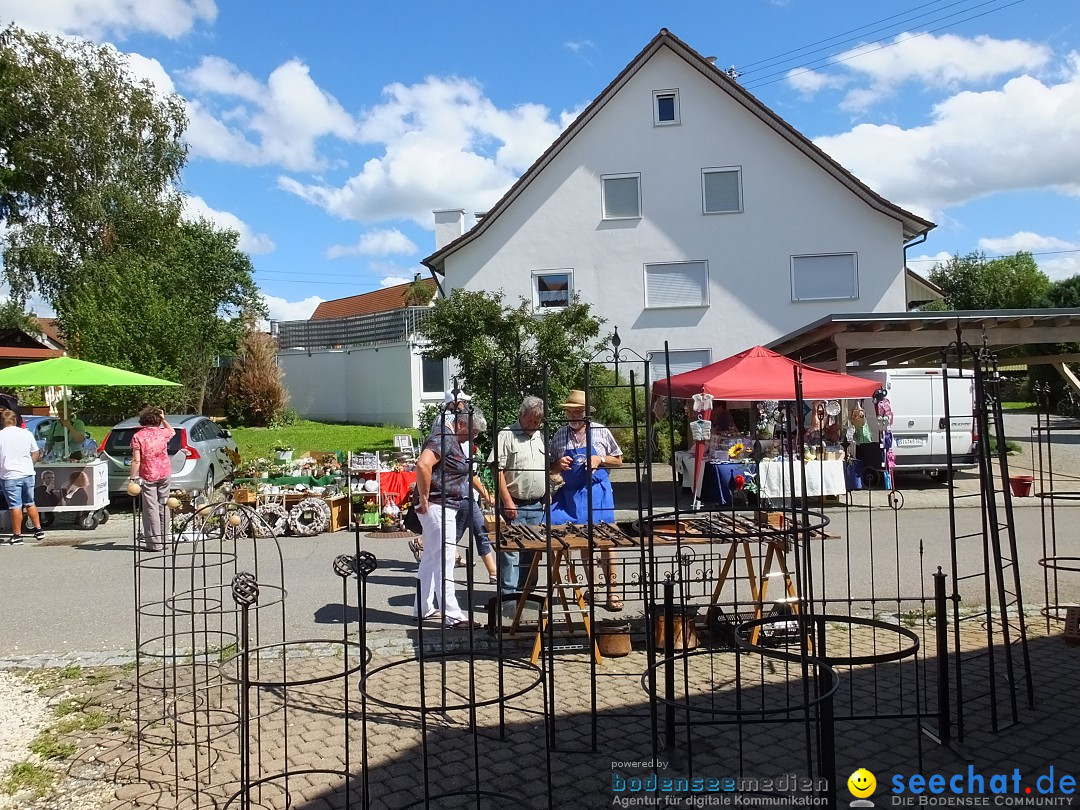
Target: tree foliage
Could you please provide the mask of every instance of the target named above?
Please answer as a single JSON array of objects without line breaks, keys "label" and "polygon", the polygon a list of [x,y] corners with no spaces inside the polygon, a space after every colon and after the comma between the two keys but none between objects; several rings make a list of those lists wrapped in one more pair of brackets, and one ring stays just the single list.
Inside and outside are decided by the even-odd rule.
[{"label": "tree foliage", "polygon": [[8,298],[0,306],[0,331],[21,331],[33,336],[38,336],[41,332],[35,317],[32,312],[28,312],[22,304],[12,298]]},{"label": "tree foliage", "polygon": [[490,418],[493,404],[493,386],[498,384],[498,421],[508,423],[516,417],[521,398],[527,394],[542,395],[546,369],[549,402],[562,402],[569,390],[580,385],[583,364],[597,351],[603,319],[593,316],[589,306],[577,299],[563,309],[537,315],[529,302],[523,299],[515,307],[505,303],[503,292],[456,290],[447,298],[437,300],[430,315],[420,327],[420,336],[428,342],[422,354],[429,359],[455,358],[458,370],[456,380],[459,387],[469,392]]},{"label": "tree foliage", "polygon": [[130,414],[148,399],[173,409],[202,410],[215,358],[234,353],[242,330],[240,314],[264,314],[248,257],[237,249],[238,235],[203,222],[181,221],[178,182],[187,154],[181,138],[187,121],[182,100],[134,77],[116,49],[9,28],[0,33],[0,216],[5,220],[4,271],[14,299],[21,304],[36,289],[53,306],[70,351],[81,358],[182,382],[183,389],[89,389],[81,393],[85,413],[104,420]]},{"label": "tree foliage", "polygon": [[243,424],[255,426],[267,426],[281,414],[287,404],[288,396],[284,385],[282,372],[276,361],[276,345],[269,335],[257,329],[253,321],[249,319],[240,346],[239,355],[229,377],[228,385],[231,417]]},{"label": "tree foliage", "polygon": [[112,243],[120,230],[140,229],[151,233],[158,220],[175,218],[179,207],[175,187],[187,154],[181,138],[187,120],[181,98],[157,93],[149,82],[135,80],[113,47],[25,32],[11,25],[0,34],[0,214],[9,224],[3,264],[14,294],[23,299],[35,286],[50,300],[67,286],[70,275],[80,269],[81,263]]},{"label": "tree foliage", "polygon": [[926,309],[969,310],[1020,309],[1044,306],[1046,297],[1051,285],[1049,279],[1039,268],[1029,252],[1019,252],[1012,256],[989,259],[981,252],[973,252],[963,256],[957,255],[944,264],[935,265],[928,278],[945,292],[945,298],[939,307],[926,307]]}]

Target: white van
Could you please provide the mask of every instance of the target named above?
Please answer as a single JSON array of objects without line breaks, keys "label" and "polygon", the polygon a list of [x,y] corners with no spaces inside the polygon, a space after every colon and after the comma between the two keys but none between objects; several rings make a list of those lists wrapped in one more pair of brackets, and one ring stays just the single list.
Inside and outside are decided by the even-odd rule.
[{"label": "white van", "polygon": [[[942,369],[899,369],[877,369],[852,372],[856,376],[876,380],[885,389],[894,414],[892,429],[897,470],[927,472],[944,479],[948,470],[943,376]],[[973,371],[950,369],[948,373],[949,419],[954,469],[977,467],[977,431],[973,414],[974,388]],[[873,399],[865,399],[863,405],[872,434],[878,435]]]}]

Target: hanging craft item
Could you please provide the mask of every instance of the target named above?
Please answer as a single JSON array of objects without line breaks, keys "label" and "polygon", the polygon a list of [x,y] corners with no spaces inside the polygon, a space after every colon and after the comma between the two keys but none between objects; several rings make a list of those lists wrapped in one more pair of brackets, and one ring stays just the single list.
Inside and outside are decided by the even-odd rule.
[{"label": "hanging craft item", "polygon": [[896,462],[893,434],[891,429],[894,419],[894,414],[885,389],[879,389],[874,395],[875,411],[878,417],[883,457],[885,467],[884,484],[886,490],[894,490],[894,470]]},{"label": "hanging craft item", "polygon": [[289,526],[289,513],[281,503],[268,503],[259,507],[257,511],[259,519],[254,521],[255,536],[261,538],[284,536]]},{"label": "hanging craft item", "polygon": [[329,505],[320,498],[309,497],[302,500],[293,507],[288,516],[288,525],[294,535],[307,537],[316,535],[326,530],[330,522],[331,514]]}]

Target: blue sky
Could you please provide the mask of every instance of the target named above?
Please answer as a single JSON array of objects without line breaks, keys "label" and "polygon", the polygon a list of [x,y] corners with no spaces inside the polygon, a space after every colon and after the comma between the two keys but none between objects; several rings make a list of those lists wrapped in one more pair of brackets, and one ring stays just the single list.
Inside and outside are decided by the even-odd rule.
[{"label": "blue sky", "polygon": [[484,211],[663,26],[700,52],[740,71],[741,84],[883,196],[938,223],[927,242],[909,251],[910,267],[924,273],[948,254],[980,250],[995,256],[1029,249],[1052,279],[1080,273],[1080,20],[1076,0],[745,0],[741,3],[565,2],[376,3],[183,0],[0,0],[0,21],[111,44],[129,56],[131,71],[188,100],[190,161],[182,177],[188,212],[239,230],[274,318],[306,318],[320,300],[357,294],[410,278],[433,248],[432,209],[445,207]]}]

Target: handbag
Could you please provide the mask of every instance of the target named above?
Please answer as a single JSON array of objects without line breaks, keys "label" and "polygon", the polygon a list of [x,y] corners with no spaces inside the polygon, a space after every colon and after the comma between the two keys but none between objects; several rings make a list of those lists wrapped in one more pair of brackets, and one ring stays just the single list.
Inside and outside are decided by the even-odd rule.
[{"label": "handbag", "polygon": [[414,507],[419,500],[414,486],[409,491],[404,499],[401,506],[402,512],[402,524],[406,530],[418,535],[423,534],[423,528],[418,515]]}]

